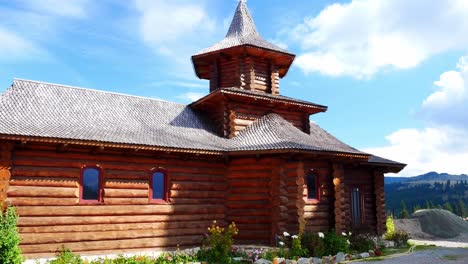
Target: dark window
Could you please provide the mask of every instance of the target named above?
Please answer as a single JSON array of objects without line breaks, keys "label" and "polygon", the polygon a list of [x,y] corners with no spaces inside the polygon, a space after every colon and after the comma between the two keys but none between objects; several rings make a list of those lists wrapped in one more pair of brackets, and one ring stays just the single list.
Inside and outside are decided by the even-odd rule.
[{"label": "dark window", "polygon": [[353,223],[356,227],[360,225],[362,220],[361,217],[362,213],[361,210],[362,197],[361,199],[360,189],[356,187],[352,188],[351,189],[351,203],[352,219]]},{"label": "dark window", "polygon": [[166,174],[162,171],[156,171],[152,173],[151,178],[151,199],[154,200],[167,200],[166,189]]},{"label": "dark window", "polygon": [[307,198],[310,199],[319,199],[318,194],[318,179],[316,175],[312,173],[309,173],[307,176]]},{"label": "dark window", "polygon": [[99,201],[100,199],[100,177],[101,171],[97,168],[84,168],[82,172],[82,188],[81,199],[85,201]]}]

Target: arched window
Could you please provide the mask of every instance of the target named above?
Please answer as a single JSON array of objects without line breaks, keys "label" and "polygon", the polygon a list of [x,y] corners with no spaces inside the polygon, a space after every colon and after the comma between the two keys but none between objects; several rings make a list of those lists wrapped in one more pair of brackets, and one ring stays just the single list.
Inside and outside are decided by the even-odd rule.
[{"label": "arched window", "polygon": [[157,202],[169,201],[168,200],[168,192],[167,187],[168,183],[167,174],[165,170],[161,169],[154,169],[151,171],[150,180],[150,184],[149,197],[150,201]]},{"label": "arched window", "polygon": [[312,172],[309,172],[307,175],[306,182],[307,180],[307,198],[310,200],[319,200],[319,187],[318,176]]},{"label": "arched window", "polygon": [[84,166],[81,171],[80,194],[80,201],[83,203],[98,203],[102,201],[102,170],[97,166]]}]

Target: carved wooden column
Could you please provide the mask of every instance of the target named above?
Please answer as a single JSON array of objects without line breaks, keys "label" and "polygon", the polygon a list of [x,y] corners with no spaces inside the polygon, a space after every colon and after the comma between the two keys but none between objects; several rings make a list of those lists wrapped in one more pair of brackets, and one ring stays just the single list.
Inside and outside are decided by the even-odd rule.
[{"label": "carved wooden column", "polygon": [[280,233],[281,228],[280,224],[281,218],[281,209],[280,211],[281,202],[280,197],[281,179],[282,175],[284,178],[284,167],[280,160],[273,159],[271,165],[272,172],[271,173],[270,189],[271,209],[271,227],[270,244],[275,247],[275,236]]},{"label": "carved wooden column", "polygon": [[384,180],[384,176],[383,172],[376,170],[374,172],[374,189],[376,201],[375,200],[376,208],[376,230],[377,234],[381,235],[385,233],[386,231],[386,212],[385,199]]},{"label": "carved wooden column", "polygon": [[13,147],[13,143],[11,142],[0,142],[0,203],[1,209],[4,209],[5,203],[4,203],[7,197],[7,193],[9,185],[9,183],[11,175],[10,171],[11,167],[11,159]]},{"label": "carved wooden column", "polygon": [[211,92],[219,88],[219,71],[218,60],[216,59],[213,63],[211,67],[210,88],[210,92]]},{"label": "carved wooden column", "polygon": [[271,64],[270,68],[271,76],[270,83],[271,81],[271,93],[274,95],[279,95],[280,91],[279,90],[279,84],[280,80],[279,76],[279,72],[276,66],[277,65]]},{"label": "carved wooden column", "polygon": [[335,195],[334,213],[335,215],[335,228],[336,232],[340,234],[341,232],[345,231],[346,227],[346,193],[344,181],[344,170],[342,164],[333,164],[333,180]]},{"label": "carved wooden column", "polygon": [[304,193],[304,183],[305,185],[304,179],[305,177],[304,166],[303,162],[299,162],[297,168],[296,187],[297,185],[296,198],[296,206],[298,221],[298,230],[301,234],[305,231],[306,223],[304,215],[304,211],[305,203],[303,195]]}]

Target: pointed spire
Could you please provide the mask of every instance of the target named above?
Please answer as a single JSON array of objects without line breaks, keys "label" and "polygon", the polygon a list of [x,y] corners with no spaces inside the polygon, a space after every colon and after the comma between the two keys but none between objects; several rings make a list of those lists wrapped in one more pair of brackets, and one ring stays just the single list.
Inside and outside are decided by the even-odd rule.
[{"label": "pointed spire", "polygon": [[246,0],[240,0],[236,10],[232,21],[228,31],[225,37],[236,37],[255,36],[259,36],[259,33],[258,33],[252,17],[246,5]]}]

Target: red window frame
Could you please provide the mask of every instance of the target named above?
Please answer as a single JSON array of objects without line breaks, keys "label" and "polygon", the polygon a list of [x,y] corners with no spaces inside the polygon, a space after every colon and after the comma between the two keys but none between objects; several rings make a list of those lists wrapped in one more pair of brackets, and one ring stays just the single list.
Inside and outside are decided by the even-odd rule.
[{"label": "red window frame", "polygon": [[[148,194],[149,202],[151,203],[160,204],[164,204],[169,202],[169,192],[168,187],[169,181],[169,177],[166,169],[158,167],[150,170],[149,177],[149,190]],[[163,199],[153,199],[153,174],[158,172],[160,172],[164,175],[164,179],[163,184],[164,182],[163,191]]]},{"label": "red window frame", "polygon": [[[307,201],[311,203],[318,203],[320,200],[320,187],[319,176],[317,173],[316,174],[312,168],[305,176],[305,180],[307,192],[306,197],[307,197]],[[315,187],[316,197],[314,198],[309,198],[309,197],[308,178],[311,174],[315,176],[315,183],[316,189]]]},{"label": "red window frame", "polygon": [[[81,167],[80,176],[80,181],[79,188],[80,186],[79,193],[79,200],[80,204],[99,204],[103,203],[103,176],[104,172],[101,166],[99,165],[85,165]],[[83,181],[84,171],[87,169],[95,169],[99,171],[99,175],[98,194],[98,200],[84,200],[83,197]]]}]

